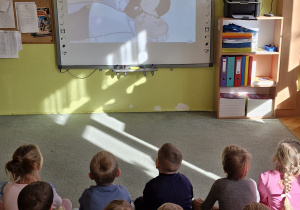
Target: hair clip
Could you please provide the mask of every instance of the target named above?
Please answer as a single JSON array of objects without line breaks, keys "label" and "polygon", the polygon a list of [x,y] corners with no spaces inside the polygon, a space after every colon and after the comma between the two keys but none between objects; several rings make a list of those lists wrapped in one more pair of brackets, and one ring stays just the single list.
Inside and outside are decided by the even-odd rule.
[{"label": "hair clip", "polygon": [[284,194],[280,194],[282,195],[280,196],[284,198],[285,197],[291,198],[290,194],[288,193]]}]

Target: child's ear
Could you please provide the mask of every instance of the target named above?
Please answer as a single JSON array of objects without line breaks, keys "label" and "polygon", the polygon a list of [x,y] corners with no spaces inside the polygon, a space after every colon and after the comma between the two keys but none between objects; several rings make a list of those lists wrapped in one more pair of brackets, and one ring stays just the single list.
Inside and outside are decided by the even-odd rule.
[{"label": "child's ear", "polygon": [[42,163],[40,161],[37,165],[37,170],[39,170],[40,171],[42,167]]},{"label": "child's ear", "polygon": [[119,168],[117,171],[116,177],[119,177],[121,174],[121,170]]},{"label": "child's ear", "polygon": [[88,175],[91,180],[94,180],[91,173],[88,174]]},{"label": "child's ear", "polygon": [[155,162],[156,166],[156,168],[157,170],[160,166],[158,159],[157,158]]}]

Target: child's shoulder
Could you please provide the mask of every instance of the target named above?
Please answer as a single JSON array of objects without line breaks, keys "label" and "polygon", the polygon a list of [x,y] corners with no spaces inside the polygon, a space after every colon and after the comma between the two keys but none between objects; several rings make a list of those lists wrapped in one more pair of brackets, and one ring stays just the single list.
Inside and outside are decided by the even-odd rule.
[{"label": "child's shoulder", "polygon": [[191,183],[188,177],[181,173],[177,172],[176,173],[170,174],[162,174],[164,173],[158,174],[160,175],[150,180],[148,183],[154,183],[158,182],[156,183],[164,182],[166,180],[176,180],[181,183],[185,183],[186,184],[191,185]]},{"label": "child's shoulder", "polygon": [[217,179],[214,183],[216,185],[240,185],[242,184],[243,186],[243,183],[247,185],[248,184],[250,183],[251,184],[256,181],[252,180],[254,179],[246,178],[238,180],[236,180],[225,178],[219,178],[221,179]]},{"label": "child's shoulder", "polygon": [[88,189],[87,187],[86,191],[92,191],[90,192],[96,191],[109,192],[117,190],[121,190],[128,191],[126,187],[122,185],[115,184],[111,184],[106,186],[95,185],[91,185]]},{"label": "child's shoulder", "polygon": [[49,182],[48,182],[51,186],[52,188],[56,189],[56,187],[53,183]]},{"label": "child's shoulder", "polygon": [[115,186],[121,190],[126,191],[128,191],[126,187],[127,186],[121,185],[113,185]]},{"label": "child's shoulder", "polygon": [[121,198],[126,198],[126,200],[130,200],[130,194],[126,187],[121,185],[110,184],[112,185],[105,186],[93,185],[83,191],[85,192],[82,193],[82,197],[89,198],[103,196],[105,195],[106,197],[109,196],[118,196]]},{"label": "child's shoulder", "polygon": [[163,173],[158,173],[160,174],[156,177],[150,180],[151,182],[151,180],[164,179],[166,178],[167,179],[171,178],[170,177],[175,179],[177,178],[181,178],[188,179],[187,176],[184,175],[184,174],[177,172],[169,174]]},{"label": "child's shoulder", "polygon": [[185,175],[181,173],[178,172],[177,175],[178,173],[178,177],[179,176],[186,180],[190,182],[189,178]]},{"label": "child's shoulder", "polygon": [[275,170],[268,170],[270,171],[266,171],[260,174],[260,177],[263,178],[278,177],[280,178],[281,174],[279,171]]},{"label": "child's shoulder", "polygon": [[0,182],[0,197],[4,196],[3,195],[3,190],[5,186],[8,182]]}]

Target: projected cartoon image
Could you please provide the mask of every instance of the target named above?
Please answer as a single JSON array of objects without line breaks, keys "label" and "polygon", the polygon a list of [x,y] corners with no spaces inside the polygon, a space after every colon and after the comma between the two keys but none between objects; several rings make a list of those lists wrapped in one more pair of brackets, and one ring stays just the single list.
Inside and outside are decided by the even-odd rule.
[{"label": "projected cartoon image", "polygon": [[[182,3],[181,0],[167,0],[68,0],[69,28],[71,42],[95,42],[99,43],[122,42],[126,42],[135,38],[141,34],[145,35],[146,42],[195,42],[195,0]],[[183,11],[176,11],[175,8],[181,8]],[[78,25],[83,26],[79,28]]]},{"label": "projected cartoon image", "polygon": [[127,15],[133,19],[137,16],[144,12],[150,15],[157,17],[161,16],[165,14],[169,11],[170,7],[170,1],[172,0],[97,0],[93,2],[95,2],[102,3],[106,5],[110,6],[121,11],[124,11]]},{"label": "projected cartoon image", "polygon": [[168,25],[162,18],[158,18],[154,16],[150,15],[146,13],[142,13],[135,18],[135,29],[137,33],[144,31],[144,30],[147,31],[147,37],[148,41],[158,42],[162,42],[167,40],[168,36],[167,34],[168,32]]},{"label": "projected cartoon image", "polygon": [[58,66],[66,68],[74,66],[93,68],[96,66],[123,66],[151,64],[167,65],[171,64],[180,66],[185,65],[197,66],[204,65],[211,65],[211,47],[212,33],[211,26],[213,22],[212,7],[213,0],[100,0],[54,0],[56,32],[58,45]]}]

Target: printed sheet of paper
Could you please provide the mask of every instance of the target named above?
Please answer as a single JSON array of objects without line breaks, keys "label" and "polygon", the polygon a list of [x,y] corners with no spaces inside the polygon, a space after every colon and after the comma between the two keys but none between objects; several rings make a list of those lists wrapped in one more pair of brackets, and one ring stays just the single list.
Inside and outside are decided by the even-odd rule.
[{"label": "printed sheet of paper", "polygon": [[37,5],[33,2],[16,2],[15,4],[17,19],[18,29],[19,29],[21,33],[36,33],[39,31],[38,28]]},{"label": "printed sheet of paper", "polygon": [[20,31],[0,31],[0,58],[18,58],[18,52],[22,49],[21,42],[21,34],[18,32]]},{"label": "printed sheet of paper", "polygon": [[0,0],[0,28],[15,28],[14,10],[13,9],[13,0]]}]

